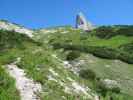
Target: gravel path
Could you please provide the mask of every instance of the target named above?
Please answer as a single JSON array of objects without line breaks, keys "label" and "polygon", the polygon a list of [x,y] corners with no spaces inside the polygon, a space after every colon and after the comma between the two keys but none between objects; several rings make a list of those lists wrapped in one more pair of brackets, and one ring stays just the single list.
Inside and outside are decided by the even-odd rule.
[{"label": "gravel path", "polygon": [[37,94],[39,94],[40,91],[41,93],[41,84],[37,83],[36,83],[31,79],[27,78],[25,73],[23,69],[18,68],[15,64],[9,64],[11,65],[6,65],[6,68],[12,78],[13,77],[16,81],[16,87],[19,91],[20,92],[21,100],[40,100],[40,99]]}]

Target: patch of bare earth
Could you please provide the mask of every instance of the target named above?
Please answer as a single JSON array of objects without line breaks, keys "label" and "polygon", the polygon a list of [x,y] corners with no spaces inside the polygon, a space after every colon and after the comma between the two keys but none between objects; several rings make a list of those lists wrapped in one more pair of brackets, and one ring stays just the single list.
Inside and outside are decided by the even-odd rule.
[{"label": "patch of bare earth", "polygon": [[18,68],[15,64],[9,64],[11,65],[6,65],[7,72],[8,72],[10,76],[14,78],[16,81],[16,87],[19,91],[20,92],[21,100],[40,100],[39,95],[39,94],[41,91],[41,84],[37,83],[36,84],[33,80],[26,77],[26,74],[23,69]]}]

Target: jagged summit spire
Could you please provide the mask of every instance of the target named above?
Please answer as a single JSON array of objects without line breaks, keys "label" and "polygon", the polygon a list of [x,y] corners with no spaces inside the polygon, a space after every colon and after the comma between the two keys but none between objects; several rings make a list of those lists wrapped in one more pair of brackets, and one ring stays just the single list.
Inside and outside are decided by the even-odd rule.
[{"label": "jagged summit spire", "polygon": [[84,17],[85,18],[84,14],[81,12],[79,12],[78,15]]},{"label": "jagged summit spire", "polygon": [[93,29],[92,24],[88,22],[82,12],[81,12],[77,14],[76,19],[76,28],[86,30],[84,31],[89,31]]}]

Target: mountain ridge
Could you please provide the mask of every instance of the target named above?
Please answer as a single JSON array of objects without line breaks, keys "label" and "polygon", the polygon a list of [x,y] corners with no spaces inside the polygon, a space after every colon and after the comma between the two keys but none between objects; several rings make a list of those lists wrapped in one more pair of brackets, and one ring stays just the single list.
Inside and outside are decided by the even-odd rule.
[{"label": "mountain ridge", "polygon": [[34,36],[33,35],[33,30],[28,29],[23,26],[20,25],[15,23],[12,23],[8,21],[4,20],[0,20],[0,29],[6,30],[13,31],[21,33],[25,33],[26,34],[30,37]]}]

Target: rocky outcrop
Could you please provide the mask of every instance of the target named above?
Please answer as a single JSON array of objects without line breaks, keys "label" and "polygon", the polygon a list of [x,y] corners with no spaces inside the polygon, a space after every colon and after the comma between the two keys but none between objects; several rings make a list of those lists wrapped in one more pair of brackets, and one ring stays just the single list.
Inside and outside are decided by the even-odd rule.
[{"label": "rocky outcrop", "polygon": [[89,31],[93,29],[93,27],[91,23],[87,21],[83,14],[81,13],[79,13],[76,17],[76,28],[81,29],[87,31]]},{"label": "rocky outcrop", "polygon": [[33,35],[33,31],[29,29],[25,28],[22,26],[20,26],[16,24],[14,24],[4,20],[0,20],[0,29],[4,30],[13,31],[20,33],[22,33],[28,35],[30,37],[34,36]]},{"label": "rocky outcrop", "polygon": [[119,88],[120,87],[117,81],[108,79],[103,79],[105,80],[100,80],[100,82],[104,87],[108,89]]}]

